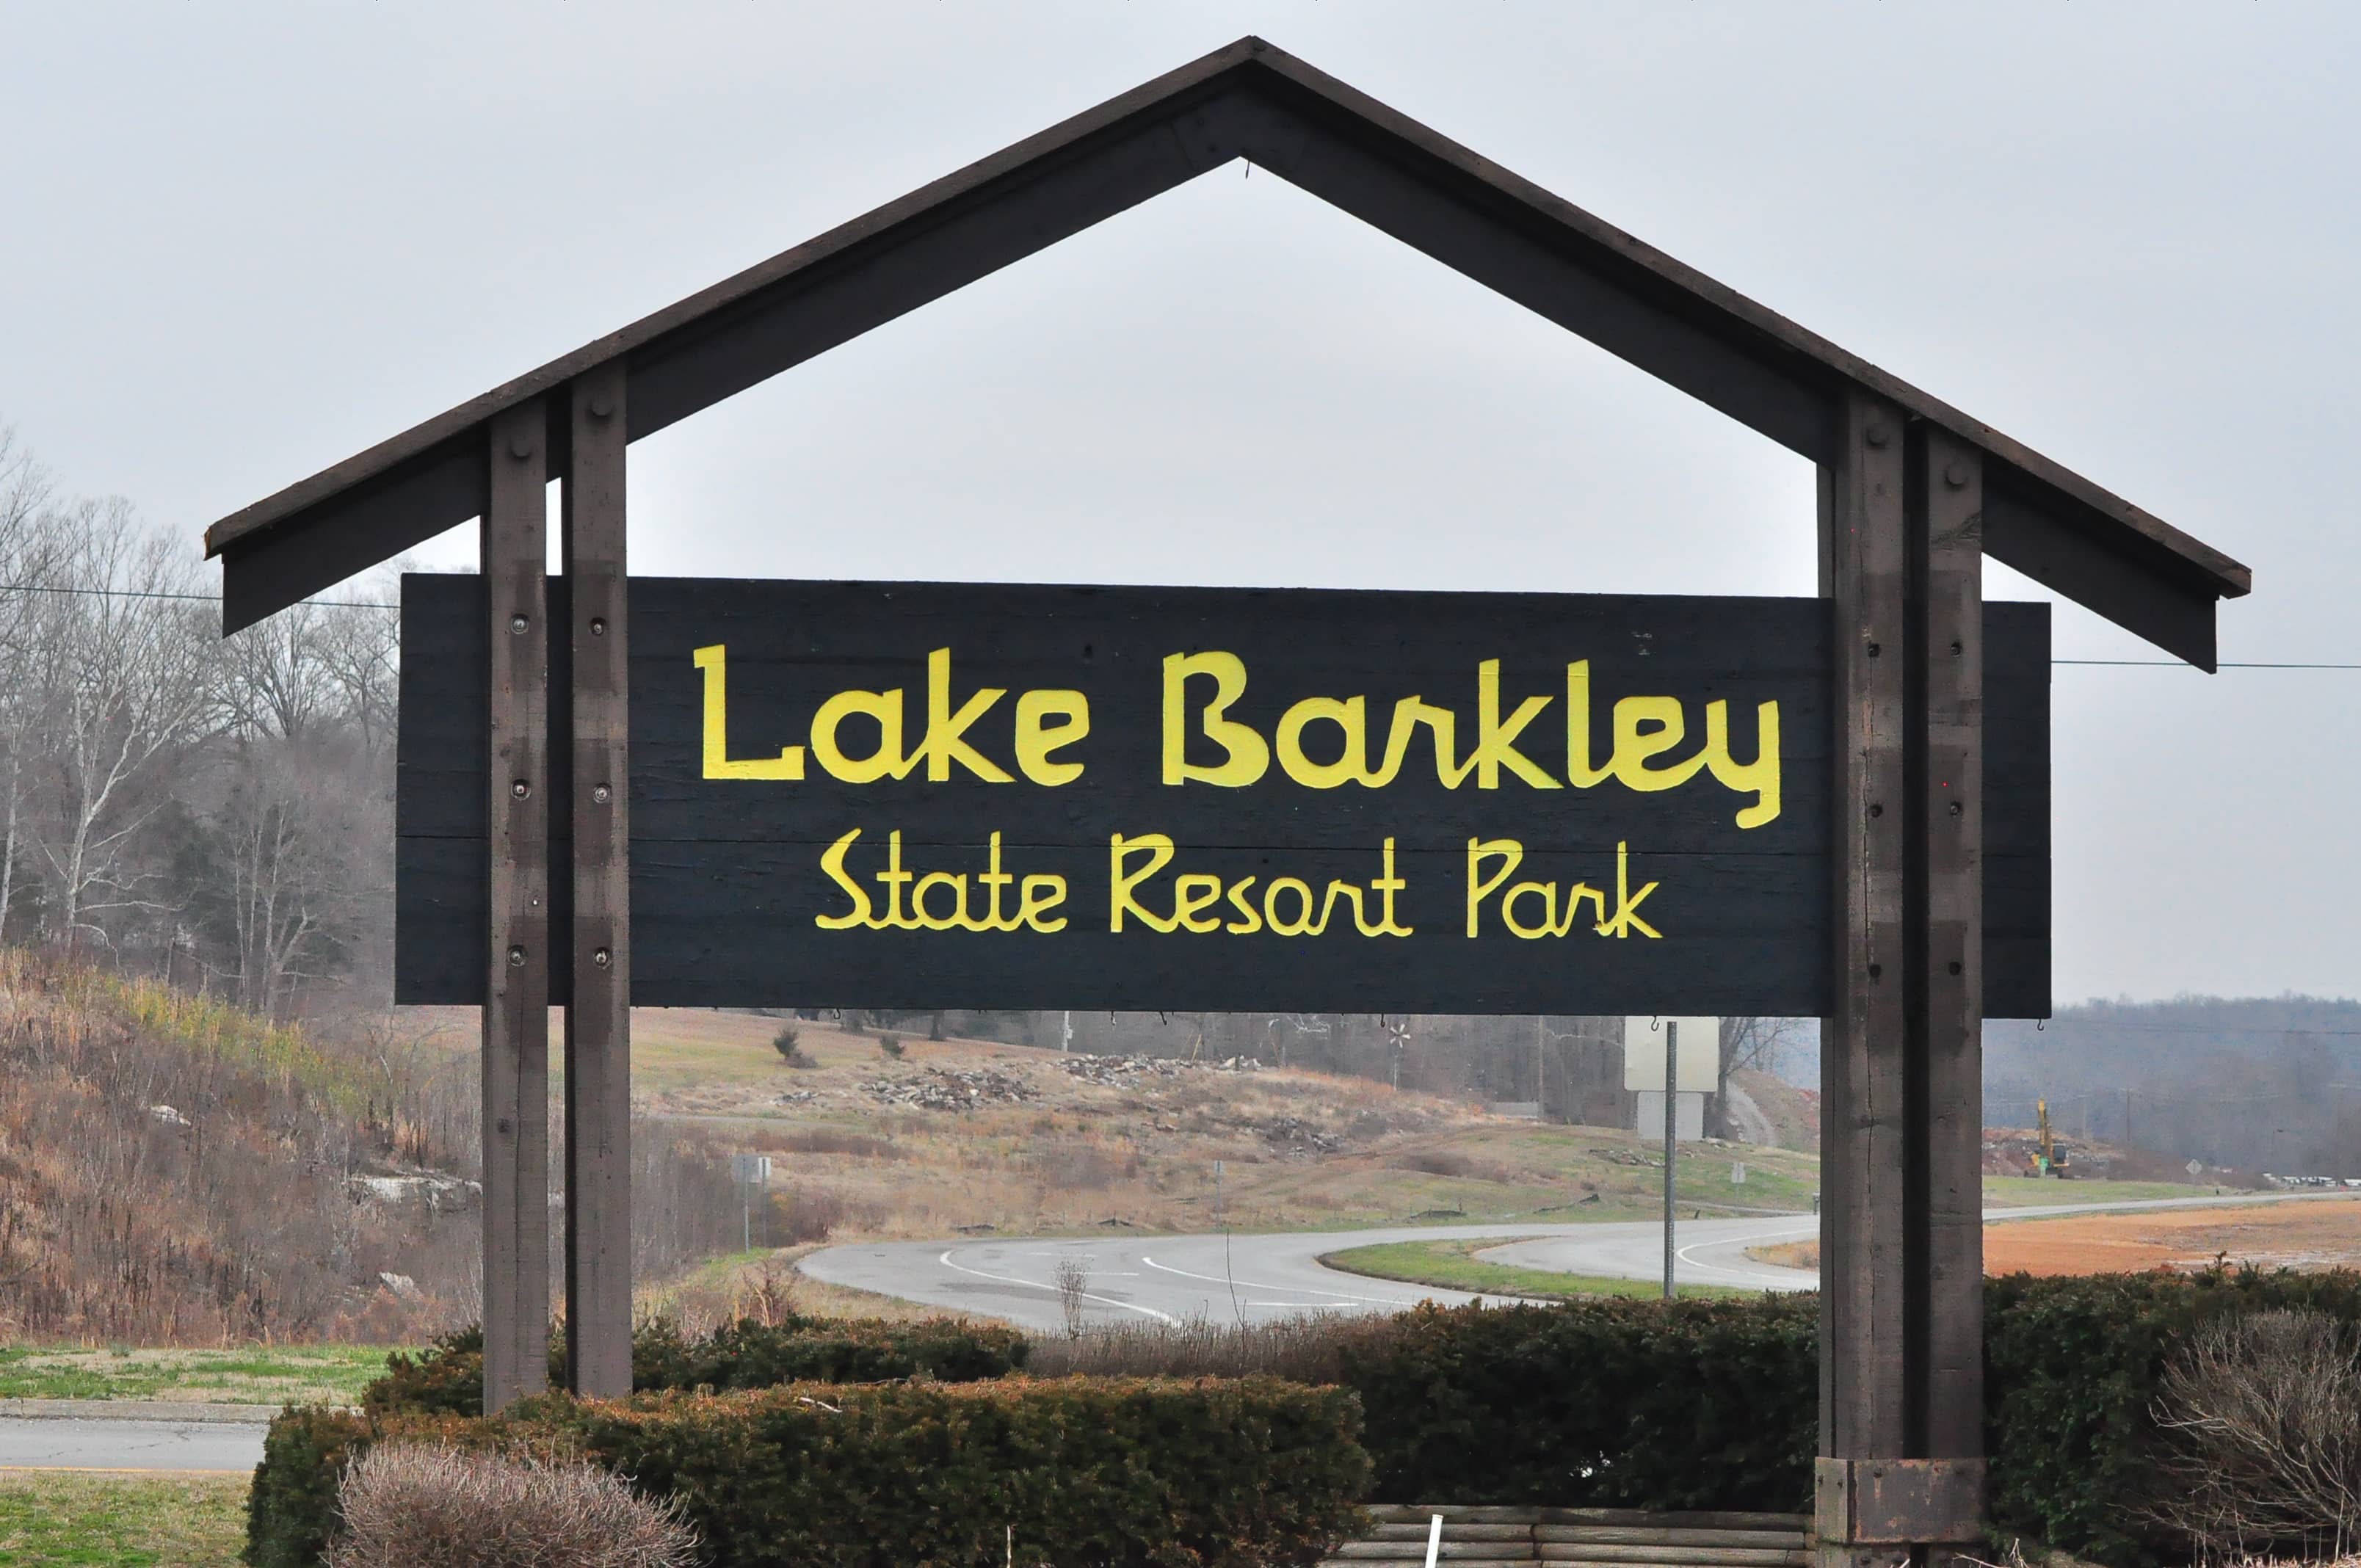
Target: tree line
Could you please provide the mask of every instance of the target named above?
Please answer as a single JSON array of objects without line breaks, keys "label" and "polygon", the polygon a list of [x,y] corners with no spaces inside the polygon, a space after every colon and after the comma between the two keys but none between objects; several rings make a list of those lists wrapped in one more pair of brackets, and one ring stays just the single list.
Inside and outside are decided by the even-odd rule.
[{"label": "tree line", "polygon": [[52,948],[226,996],[258,1012],[283,1017],[323,990],[355,987],[381,1003],[390,971],[393,742],[398,662],[398,619],[387,608],[302,604],[228,641],[190,543],[147,525],[123,499],[70,496],[10,433],[0,430],[0,940]]}]

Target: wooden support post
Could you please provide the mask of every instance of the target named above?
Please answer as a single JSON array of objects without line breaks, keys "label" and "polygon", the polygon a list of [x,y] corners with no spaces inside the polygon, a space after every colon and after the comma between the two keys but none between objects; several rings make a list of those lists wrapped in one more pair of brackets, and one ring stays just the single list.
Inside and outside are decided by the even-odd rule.
[{"label": "wooden support post", "polygon": [[1835,458],[1822,469],[1822,592],[1832,600],[1838,687],[1835,1014],[1823,1024],[1821,1421],[1816,1528],[1824,1568],[1891,1563],[1896,1544],[1919,1549],[1977,1540],[1982,1510],[1981,1288],[1981,477],[1972,453],[1871,395],[1854,391],[1839,406]]},{"label": "wooden support post", "polygon": [[566,1015],[566,1270],[570,1388],[577,1394],[616,1398],[631,1392],[631,1288],[630,1197],[630,927],[628,829],[628,677],[624,369],[615,361],[577,379],[571,392],[571,464],[563,489],[563,552],[569,598],[571,667],[572,982]]},{"label": "wooden support post", "polygon": [[545,1387],[548,1320],[547,1010],[548,1006],[547,631],[545,610],[546,433],[542,402],[534,399],[493,417],[489,433],[489,488],[480,540],[489,639],[489,975],[484,1011],[482,1063],[484,1405],[488,1414]]},{"label": "wooden support post", "polygon": [[1924,1453],[1932,1460],[1980,1461],[1983,1452],[1982,1161],[1982,454],[1952,435],[1922,423],[1912,446],[1913,547],[1923,554],[1926,609],[1913,638],[1925,694],[1924,748],[1913,769],[1914,837],[1924,855],[1925,1131],[1927,1245]]}]

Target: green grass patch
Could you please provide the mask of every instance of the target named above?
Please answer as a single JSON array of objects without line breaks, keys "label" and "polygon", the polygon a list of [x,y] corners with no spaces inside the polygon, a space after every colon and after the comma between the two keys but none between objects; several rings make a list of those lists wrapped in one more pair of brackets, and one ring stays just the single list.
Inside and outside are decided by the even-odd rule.
[{"label": "green grass patch", "polygon": [[[1495,1237],[1378,1244],[1323,1255],[1319,1261],[1328,1266],[1369,1277],[1472,1292],[1541,1299],[1570,1299],[1587,1297],[1655,1297],[1661,1294],[1661,1283],[1616,1277],[1578,1275],[1491,1263],[1474,1256],[1476,1252],[1503,1245],[1520,1238]],[[1731,1298],[1757,1296],[1763,1292],[1738,1288],[1682,1284],[1676,1291],[1683,1298]]]},{"label": "green grass patch", "polygon": [[0,1473],[0,1561],[19,1568],[95,1565],[99,1568],[234,1568],[244,1542],[247,1478],[242,1475],[146,1475],[22,1471]]},{"label": "green grass patch", "polygon": [[17,1346],[0,1348],[0,1398],[76,1399],[138,1399],[276,1406],[288,1403],[356,1404],[362,1387],[384,1372],[389,1346],[325,1345],[302,1347],[251,1346],[219,1349],[52,1348]]}]

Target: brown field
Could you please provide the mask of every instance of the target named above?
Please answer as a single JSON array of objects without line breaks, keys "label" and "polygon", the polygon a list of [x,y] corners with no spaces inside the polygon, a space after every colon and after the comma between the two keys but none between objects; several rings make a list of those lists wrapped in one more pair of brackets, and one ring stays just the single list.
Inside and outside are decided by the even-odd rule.
[{"label": "brown field", "polygon": [[[2232,1263],[2306,1270],[2361,1266],[2361,1198],[2329,1199],[2214,1208],[2072,1215],[1988,1224],[1984,1232],[1985,1270],[1991,1276],[2022,1272],[2044,1277],[2205,1267],[2220,1257]],[[1757,1260],[1790,1267],[1817,1267],[1818,1244],[1806,1242],[1749,1249]]]},{"label": "brown field", "polygon": [[2223,1208],[2077,1215],[1988,1226],[1985,1238],[1987,1273],[2024,1272],[2042,1276],[2202,1268],[2219,1256],[2260,1266],[2312,1269],[2361,1265],[2361,1200],[2333,1199]]},{"label": "brown field", "polygon": [[[784,1020],[695,1009],[637,1009],[633,1015],[633,1103],[638,1115],[701,1128],[730,1148],[773,1156],[773,1191],[791,1214],[792,1235],[772,1232],[770,1241],[947,1236],[966,1232],[1197,1231],[1215,1223],[1215,1161],[1222,1163],[1220,1223],[1244,1229],[1326,1229],[1427,1218],[1623,1219],[1654,1212],[1662,1184],[1651,1141],[1625,1130],[1544,1124],[1497,1117],[1466,1102],[1358,1078],[1276,1069],[1249,1072],[1197,1069],[1095,1081],[1070,1075],[1058,1051],[962,1037],[935,1044],[902,1032],[903,1057],[888,1058],[877,1037],[818,1020],[794,1023],[807,1066],[789,1067],[770,1044]],[[1696,1144],[1683,1153],[1680,1201],[1687,1209],[1808,1209],[1817,1159],[1791,1150]],[[954,1110],[895,1102],[895,1091],[942,1080],[937,1070],[1016,1084],[1016,1094]],[[471,1009],[404,1009],[407,1023],[463,1046],[477,1025]],[[1744,1186],[1731,1181],[1733,1163],[1747,1167]]]}]

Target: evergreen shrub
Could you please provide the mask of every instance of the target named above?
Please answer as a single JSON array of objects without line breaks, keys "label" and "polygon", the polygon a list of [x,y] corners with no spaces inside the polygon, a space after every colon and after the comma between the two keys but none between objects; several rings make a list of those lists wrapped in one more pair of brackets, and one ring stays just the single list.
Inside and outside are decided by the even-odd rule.
[{"label": "evergreen shrub", "polygon": [[415,1441],[565,1453],[618,1472],[653,1497],[675,1497],[718,1568],[964,1568],[1016,1560],[1120,1568],[1306,1568],[1362,1526],[1370,1475],[1356,1399],[1347,1391],[1268,1379],[1010,1379],[979,1383],[807,1384],[719,1395],[665,1393],[605,1402],[555,1395],[521,1402],[498,1419],[291,1409],[273,1423],[251,1495],[247,1560],[255,1568],[313,1568],[336,1531],[336,1482],[345,1462],[381,1442]]}]

